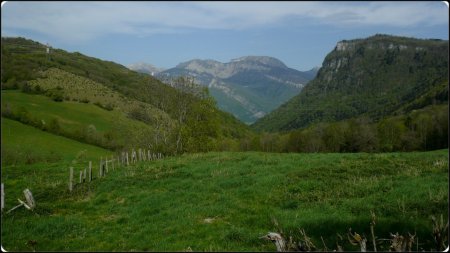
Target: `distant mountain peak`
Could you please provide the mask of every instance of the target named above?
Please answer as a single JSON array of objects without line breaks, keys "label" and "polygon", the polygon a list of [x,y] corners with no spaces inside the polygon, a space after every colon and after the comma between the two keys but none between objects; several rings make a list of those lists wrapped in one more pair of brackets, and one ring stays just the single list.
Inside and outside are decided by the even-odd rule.
[{"label": "distant mountain peak", "polygon": [[165,70],[164,68],[159,68],[151,64],[143,62],[136,62],[138,63],[131,64],[127,66],[127,68],[138,72],[143,73],[154,75]]},{"label": "distant mountain peak", "polygon": [[316,71],[302,72],[288,67],[282,62],[274,57],[264,56],[243,56],[224,63],[214,60],[207,60],[195,59],[178,64],[175,68],[169,69],[157,75],[163,79],[168,77],[187,76],[192,76],[198,84],[209,88],[212,95],[217,100],[219,108],[231,113],[244,122],[251,123],[260,118],[296,94],[302,89],[304,85],[316,75]]},{"label": "distant mountain peak", "polygon": [[285,68],[287,67],[283,62],[276,58],[267,56],[245,56],[241,57],[234,59],[231,60],[230,63],[243,62],[249,62],[258,63],[271,66],[274,67],[280,67]]},{"label": "distant mountain peak", "polygon": [[190,66],[196,65],[207,66],[215,66],[224,64],[215,60],[209,59],[193,59],[188,61],[180,63],[175,67],[178,68],[187,68]]}]

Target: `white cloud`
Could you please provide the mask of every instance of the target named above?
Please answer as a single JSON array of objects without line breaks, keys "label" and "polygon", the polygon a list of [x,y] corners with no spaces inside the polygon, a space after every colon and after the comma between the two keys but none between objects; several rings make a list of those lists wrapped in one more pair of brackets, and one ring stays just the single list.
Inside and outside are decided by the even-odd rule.
[{"label": "white cloud", "polygon": [[258,26],[275,25],[281,22],[285,17],[301,17],[316,23],[341,26],[363,26],[378,25],[400,27],[448,24],[448,7],[439,2],[267,2],[9,2],[2,6],[2,28],[12,32],[22,29],[69,41],[86,41],[107,34],[123,34],[137,36],[145,36],[164,33],[175,33],[192,29],[246,29]]}]

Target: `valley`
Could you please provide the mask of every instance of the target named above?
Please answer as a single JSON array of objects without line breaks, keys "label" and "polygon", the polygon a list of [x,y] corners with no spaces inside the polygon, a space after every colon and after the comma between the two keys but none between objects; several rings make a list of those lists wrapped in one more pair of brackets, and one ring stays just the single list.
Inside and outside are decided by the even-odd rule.
[{"label": "valley", "polygon": [[271,57],[263,56],[247,56],[231,60],[230,62],[224,63],[213,60],[201,60],[197,59],[182,63],[173,68],[158,72],[154,75],[164,82],[170,83],[170,79],[180,76],[189,76],[194,78],[195,82],[208,88],[211,94],[215,99],[219,108],[234,115],[238,119],[247,124],[252,123],[277,107],[299,93],[304,86],[314,77],[317,69],[313,69],[308,72],[303,72],[289,68],[279,60]]},{"label": "valley", "polygon": [[[116,63],[53,47],[48,54],[46,45],[24,38],[2,38],[1,142],[2,172],[5,200],[2,210],[2,247],[9,251],[276,251],[275,244],[260,238],[270,231],[280,233],[314,251],[330,251],[334,250],[359,251],[361,247],[348,239],[356,233],[367,242],[367,250],[389,251],[394,243],[391,234],[414,235],[413,250],[438,251],[448,244],[448,238],[438,236],[448,232],[448,139],[448,41],[416,39],[378,34],[364,39],[337,42],[336,46],[324,59],[322,67],[303,72],[288,67],[275,57],[247,56],[224,63],[212,60],[192,60],[165,70],[141,64],[135,71]],[[23,196],[24,189],[30,189],[37,204],[32,211],[22,207],[9,212]],[[157,159],[134,157],[137,161],[126,164],[124,153],[141,149],[162,156]],[[78,172],[86,168],[92,161],[93,181],[78,181]],[[75,170],[75,187],[69,191],[69,167]],[[106,157],[114,165],[101,177]],[[444,217],[440,225],[431,217]],[[373,233],[369,227],[376,217]]]}]

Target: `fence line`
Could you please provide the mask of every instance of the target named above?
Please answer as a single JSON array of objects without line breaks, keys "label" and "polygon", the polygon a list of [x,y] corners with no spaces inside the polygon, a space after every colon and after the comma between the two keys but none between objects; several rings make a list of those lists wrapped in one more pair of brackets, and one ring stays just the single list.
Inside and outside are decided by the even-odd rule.
[{"label": "fence line", "polygon": [[[112,170],[119,169],[122,167],[128,167],[132,164],[136,164],[136,162],[149,161],[160,159],[164,157],[162,153],[153,153],[149,150],[139,148],[137,151],[134,148],[130,151],[131,155],[131,163],[129,157],[129,152],[122,151],[120,156],[115,159],[113,154],[109,161],[107,156],[104,160],[102,156],[101,158],[100,156],[98,177],[99,179],[106,176],[109,172],[109,168]],[[89,161],[88,168],[80,171],[79,181],[78,185],[85,183],[90,183],[94,180],[93,175],[92,161]],[[77,184],[74,181],[74,172],[73,167],[70,167],[69,172],[69,192],[72,192]],[[2,186],[2,209],[3,207],[3,198],[4,194],[3,189],[3,183]],[[114,164],[117,163],[117,166]],[[109,163],[110,167],[108,167]]]}]

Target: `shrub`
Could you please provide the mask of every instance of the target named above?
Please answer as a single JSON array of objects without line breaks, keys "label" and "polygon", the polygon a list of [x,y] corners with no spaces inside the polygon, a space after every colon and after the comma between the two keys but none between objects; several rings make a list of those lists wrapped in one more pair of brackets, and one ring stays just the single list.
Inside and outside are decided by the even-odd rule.
[{"label": "shrub", "polygon": [[105,110],[109,111],[113,110],[113,106],[110,104],[108,104],[104,105],[98,102],[95,102],[94,105],[96,105],[101,108]]},{"label": "shrub", "polygon": [[48,130],[53,133],[60,133],[61,128],[58,118],[52,118],[49,124],[48,125]]}]

